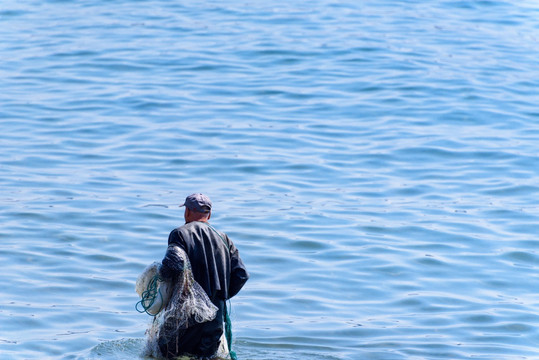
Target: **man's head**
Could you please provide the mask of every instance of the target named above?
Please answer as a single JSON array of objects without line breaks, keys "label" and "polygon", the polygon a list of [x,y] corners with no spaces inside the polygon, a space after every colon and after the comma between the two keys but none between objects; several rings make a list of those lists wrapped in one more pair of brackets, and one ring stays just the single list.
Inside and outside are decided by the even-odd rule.
[{"label": "man's head", "polygon": [[200,193],[196,193],[190,195],[186,197],[185,202],[181,206],[185,206],[185,212],[184,216],[186,222],[197,221],[206,221],[210,219],[211,213],[212,203],[210,199],[205,195]]}]

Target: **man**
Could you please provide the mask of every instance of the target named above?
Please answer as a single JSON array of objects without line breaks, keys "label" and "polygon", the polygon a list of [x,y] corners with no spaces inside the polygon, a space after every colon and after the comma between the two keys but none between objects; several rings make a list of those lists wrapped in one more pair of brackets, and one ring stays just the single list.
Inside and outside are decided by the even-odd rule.
[{"label": "man", "polygon": [[[158,341],[161,352],[166,358],[173,358],[180,355],[189,354],[201,357],[211,357],[216,353],[223,333],[223,324],[226,301],[237,294],[249,278],[248,274],[237,249],[225,233],[216,231],[208,222],[211,216],[212,203],[206,195],[198,193],[188,196],[180,207],[185,206],[184,218],[185,224],[171,232],[168,239],[168,245],[176,245],[185,251],[190,262],[194,279],[204,290],[213,304],[218,308],[217,315],[214,320],[193,325],[184,330],[168,329],[164,335],[160,337]],[[173,252],[167,251],[161,265],[161,276],[169,280],[179,276],[183,268],[182,260]]]}]

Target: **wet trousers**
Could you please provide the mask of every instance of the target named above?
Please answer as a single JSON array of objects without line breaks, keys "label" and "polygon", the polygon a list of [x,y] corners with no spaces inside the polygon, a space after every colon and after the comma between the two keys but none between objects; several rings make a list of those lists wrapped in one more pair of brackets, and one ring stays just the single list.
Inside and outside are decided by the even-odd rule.
[{"label": "wet trousers", "polygon": [[163,356],[167,359],[172,359],[181,355],[194,355],[200,357],[211,357],[217,352],[224,329],[223,320],[225,302],[219,299],[212,302],[218,307],[218,311],[214,320],[204,323],[197,323],[185,329],[176,329],[173,322],[165,321],[161,332],[158,341],[159,348]]}]

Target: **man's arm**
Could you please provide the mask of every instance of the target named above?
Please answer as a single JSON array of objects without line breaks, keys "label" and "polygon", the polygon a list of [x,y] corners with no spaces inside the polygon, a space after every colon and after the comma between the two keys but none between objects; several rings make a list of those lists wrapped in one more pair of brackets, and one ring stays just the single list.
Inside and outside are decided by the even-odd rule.
[{"label": "man's arm", "polygon": [[174,245],[182,248],[180,238],[177,230],[173,230],[169,235],[168,243],[169,245],[168,247],[160,268],[160,276],[165,279],[169,279],[176,276],[180,275],[183,271],[184,267],[184,263],[183,259],[178,251],[174,249]]},{"label": "man's arm", "polygon": [[234,245],[227,237],[227,239],[230,245],[231,270],[231,274],[229,287],[228,292],[228,297],[231,298],[237,294],[241,289],[247,281],[249,279],[249,275],[243,262],[240,257],[238,249]]}]

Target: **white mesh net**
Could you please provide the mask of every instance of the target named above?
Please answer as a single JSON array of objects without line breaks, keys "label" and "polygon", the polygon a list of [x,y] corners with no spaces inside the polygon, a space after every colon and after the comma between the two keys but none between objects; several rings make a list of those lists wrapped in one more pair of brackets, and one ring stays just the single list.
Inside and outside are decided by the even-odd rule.
[{"label": "white mesh net", "polygon": [[159,349],[158,340],[161,334],[172,331],[180,333],[190,327],[197,323],[201,323],[213,320],[217,314],[218,308],[211,302],[203,288],[195,281],[193,277],[189,260],[186,253],[178,246],[171,245],[167,250],[175,252],[183,261],[184,266],[182,274],[178,276],[174,284],[169,284],[167,293],[163,298],[169,298],[168,302],[160,312],[155,317],[147,332],[147,341],[144,355],[160,358],[161,354]]}]

